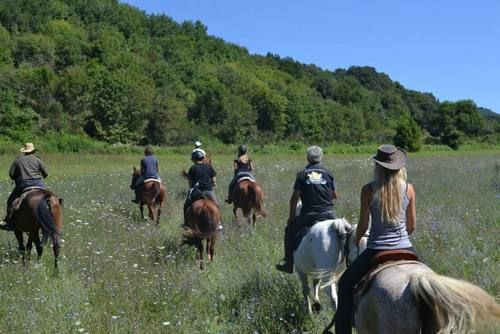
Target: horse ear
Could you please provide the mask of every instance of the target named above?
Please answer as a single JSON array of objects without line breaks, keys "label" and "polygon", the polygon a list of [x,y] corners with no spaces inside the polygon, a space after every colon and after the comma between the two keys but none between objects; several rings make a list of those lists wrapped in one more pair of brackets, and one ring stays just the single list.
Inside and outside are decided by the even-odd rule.
[{"label": "horse ear", "polygon": [[61,207],[63,204],[63,199],[61,198],[59,198],[59,203]]},{"label": "horse ear", "polygon": [[135,166],[133,166],[133,170],[134,172],[137,171]]}]

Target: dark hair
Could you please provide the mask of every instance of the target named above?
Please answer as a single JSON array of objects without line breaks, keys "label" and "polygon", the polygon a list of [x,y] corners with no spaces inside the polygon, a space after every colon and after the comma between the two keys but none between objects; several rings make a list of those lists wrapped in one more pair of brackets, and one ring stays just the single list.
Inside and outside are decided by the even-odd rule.
[{"label": "dark hair", "polygon": [[153,149],[151,145],[147,145],[144,150],[144,154],[147,155],[153,155]]}]

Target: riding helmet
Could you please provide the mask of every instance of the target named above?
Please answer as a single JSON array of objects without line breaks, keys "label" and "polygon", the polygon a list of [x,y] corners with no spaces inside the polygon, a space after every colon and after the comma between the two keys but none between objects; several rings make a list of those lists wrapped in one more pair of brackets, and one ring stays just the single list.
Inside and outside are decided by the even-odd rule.
[{"label": "riding helmet", "polygon": [[192,153],[192,160],[197,161],[202,160],[205,156],[202,151],[198,150],[194,150]]},{"label": "riding helmet", "polygon": [[240,145],[239,148],[239,154],[242,155],[248,152],[246,151],[248,150],[246,145]]}]

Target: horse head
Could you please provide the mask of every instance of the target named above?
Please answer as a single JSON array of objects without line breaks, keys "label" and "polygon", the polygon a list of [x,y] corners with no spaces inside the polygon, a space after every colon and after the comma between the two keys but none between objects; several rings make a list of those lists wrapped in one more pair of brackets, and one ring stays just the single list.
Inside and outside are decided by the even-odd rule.
[{"label": "horse head", "polygon": [[367,245],[368,235],[368,231],[361,239],[359,245],[360,246],[356,245],[356,233],[357,225],[352,225],[351,229],[348,233],[344,248],[345,257],[346,261],[346,265],[348,266],[366,249]]},{"label": "horse head", "polygon": [[137,181],[140,176],[140,172],[134,165],[133,168],[132,179],[130,187],[133,189],[135,188],[135,185]]}]

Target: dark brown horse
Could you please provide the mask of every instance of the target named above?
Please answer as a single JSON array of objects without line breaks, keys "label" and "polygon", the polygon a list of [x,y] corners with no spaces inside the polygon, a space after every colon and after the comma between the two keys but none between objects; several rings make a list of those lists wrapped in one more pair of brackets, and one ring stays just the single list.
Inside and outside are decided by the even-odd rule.
[{"label": "dark brown horse", "polygon": [[[49,238],[51,239],[55,260],[55,266],[57,269],[61,238],[60,233],[63,224],[62,205],[63,200],[48,190],[42,189],[38,189],[32,191],[24,197],[19,209],[13,212],[13,218],[15,221],[15,227],[14,232],[19,245],[19,249],[23,255],[23,260],[27,259],[29,260],[33,242],[34,241],[39,260],[43,251],[43,247]],[[23,232],[28,234],[28,240],[25,248],[23,241]],[[40,240],[40,229],[42,232],[42,240]]]},{"label": "dark brown horse", "polygon": [[[144,205],[147,205],[148,208],[149,218],[158,225],[160,221],[161,211],[166,201],[166,188],[164,184],[160,182],[152,180],[152,181],[145,182],[138,194],[139,204],[142,219],[144,219]],[[135,186],[137,181],[140,176],[140,171],[135,168],[135,165],[133,168],[132,181],[131,186]]]},{"label": "dark brown horse", "polygon": [[184,239],[183,243],[196,246],[198,251],[198,258],[200,261],[200,269],[203,269],[203,240],[206,240],[206,250],[207,256],[210,261],[213,260],[214,254],[214,250],[220,218],[220,213],[216,204],[212,201],[208,199],[200,199],[193,202],[186,212],[185,230],[183,232]]},{"label": "dark brown horse", "polygon": [[237,220],[237,209],[240,208],[249,225],[251,223],[250,218],[250,214],[252,217],[252,224],[254,227],[257,216],[265,217],[267,215],[263,210],[263,202],[264,198],[262,189],[257,183],[249,180],[242,180],[235,185],[230,196],[233,202],[233,213],[236,222]]}]

